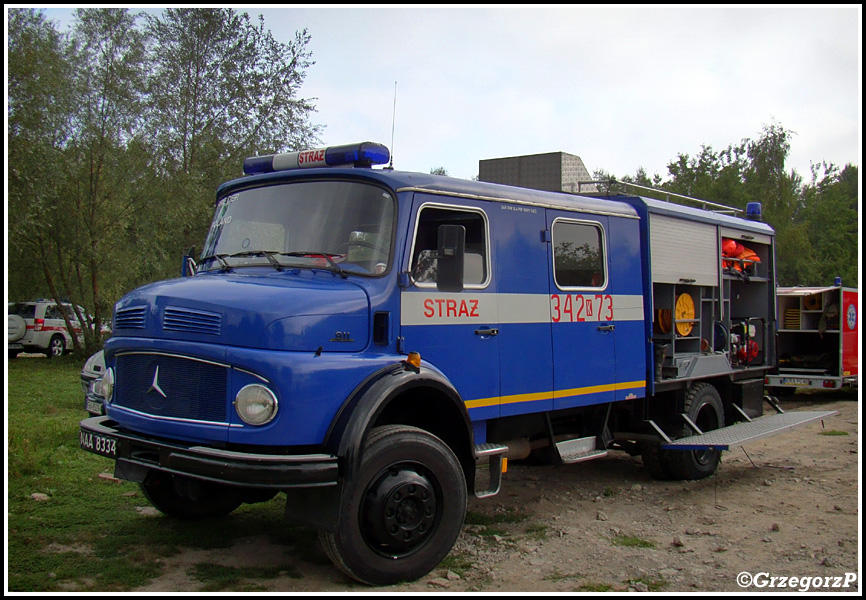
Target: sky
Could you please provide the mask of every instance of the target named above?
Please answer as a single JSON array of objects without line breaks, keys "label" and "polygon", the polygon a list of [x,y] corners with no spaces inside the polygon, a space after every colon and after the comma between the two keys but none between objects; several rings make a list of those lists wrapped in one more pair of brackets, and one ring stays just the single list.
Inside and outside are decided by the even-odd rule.
[{"label": "sky", "polygon": [[[373,140],[391,148],[396,169],[425,172],[443,166],[452,177],[473,178],[482,159],[560,151],[580,156],[590,171],[601,169],[620,177],[635,174],[639,168],[667,179],[667,164],[682,154],[696,156],[704,145],[719,151],[746,138],[757,139],[765,126],[776,124],[794,132],[787,166],[809,181],[811,163],[862,164],[862,8],[858,5],[786,6],[472,6],[294,7],[238,6],[240,12],[264,16],[266,26],[278,40],[290,41],[297,30],[308,29],[314,65],[309,68],[300,93],[318,108],[310,120],[323,126],[322,146]],[[72,8],[50,8],[45,13],[63,29],[71,23]]]}]

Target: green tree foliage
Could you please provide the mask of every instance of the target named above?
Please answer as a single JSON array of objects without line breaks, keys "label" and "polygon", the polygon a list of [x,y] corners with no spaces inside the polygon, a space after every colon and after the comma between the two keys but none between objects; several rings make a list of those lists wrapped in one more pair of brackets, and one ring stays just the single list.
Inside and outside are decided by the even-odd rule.
[{"label": "green tree foliage", "polygon": [[[145,153],[136,151],[140,145],[146,76],[145,37],[135,26],[137,18],[125,9],[78,9],[72,39],[74,53],[73,82],[76,103],[73,114],[73,136],[66,148],[64,163],[68,169],[63,192],[57,206],[63,213],[56,223],[54,234],[58,249],[55,270],[67,295],[92,307],[98,331],[103,319],[110,319],[113,304],[127,282],[111,275],[128,273],[128,243],[124,230],[145,201],[140,182],[145,178],[148,166]],[[85,329],[87,349],[92,350],[102,342]]]},{"label": "green tree foliage", "polygon": [[[315,106],[300,97],[300,87],[312,62],[307,31],[297,32],[291,44],[277,43],[260,18],[257,23],[231,9],[170,9],[156,17],[141,17],[123,9],[78,9],[70,35],[62,35],[35,9],[9,8],[9,135],[9,299],[43,296],[72,299],[100,319],[110,319],[112,306],[122,294],[143,283],[178,274],[181,249],[202,239],[210,221],[215,190],[220,182],[238,175],[242,158],[256,153],[295,150],[317,143],[319,128],[308,121]],[[87,335],[85,351],[91,352],[101,343],[97,335]]]},{"label": "green tree foliage", "polygon": [[9,278],[11,293],[18,286],[41,290],[43,296],[51,295],[56,299],[65,294],[56,266],[63,262],[63,236],[57,226],[68,218],[68,206],[64,205],[64,179],[66,150],[73,134],[72,114],[75,103],[72,75],[74,60],[67,42],[41,14],[31,9],[9,9],[8,72],[9,91],[8,102],[8,150],[9,172],[8,190]]},{"label": "green tree foliage", "polygon": [[802,238],[805,261],[803,268],[809,275],[803,284],[816,285],[826,285],[836,276],[841,277],[844,285],[854,287],[858,285],[858,190],[858,167],[848,164],[841,171],[833,164],[823,164],[812,168],[812,182],[803,188],[802,203],[792,227]]}]

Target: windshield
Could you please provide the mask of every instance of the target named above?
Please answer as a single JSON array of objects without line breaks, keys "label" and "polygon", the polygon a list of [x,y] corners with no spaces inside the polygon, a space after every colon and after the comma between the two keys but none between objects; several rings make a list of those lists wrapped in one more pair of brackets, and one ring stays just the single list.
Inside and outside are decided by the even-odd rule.
[{"label": "windshield", "polygon": [[219,201],[201,257],[201,269],[229,269],[246,266],[272,265],[277,268],[288,267],[324,268],[339,272],[378,275],[388,270],[391,252],[394,217],[394,199],[384,188],[358,182],[336,181],[315,181],[291,183],[250,189],[227,196]]}]

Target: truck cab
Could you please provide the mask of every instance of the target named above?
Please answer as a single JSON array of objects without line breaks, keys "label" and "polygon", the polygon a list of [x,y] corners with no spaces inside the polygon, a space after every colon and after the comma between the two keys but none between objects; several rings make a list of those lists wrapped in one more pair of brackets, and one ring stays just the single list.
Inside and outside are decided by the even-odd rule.
[{"label": "truck cab", "polygon": [[[114,459],[116,477],[139,483],[146,497],[165,514],[186,518],[222,516],[243,504],[286,494],[286,517],[316,527],[327,555],[347,575],[371,585],[420,578],[441,562],[460,533],[470,492],[482,498],[499,492],[505,462],[531,456],[568,464],[601,457],[613,449],[641,455],[653,475],[690,480],[713,474],[725,444],[694,441],[703,434],[761,414],[763,376],[773,361],[774,301],[772,228],[747,220],[626,195],[591,197],[373,168],[388,163],[388,149],[378,144],[367,143],[247,159],[244,176],[218,188],[214,219],[198,261],[183,260],[187,276],[147,285],[124,296],[115,306],[114,335],[105,346],[105,416],[81,421],[80,444],[84,449]],[[748,281],[726,267],[746,260],[721,254],[724,240],[748,241],[758,252]]]}]

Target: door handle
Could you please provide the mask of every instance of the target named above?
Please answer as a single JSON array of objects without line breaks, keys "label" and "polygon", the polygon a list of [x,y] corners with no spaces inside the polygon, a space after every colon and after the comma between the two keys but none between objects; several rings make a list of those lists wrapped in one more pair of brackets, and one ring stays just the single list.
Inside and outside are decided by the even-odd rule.
[{"label": "door handle", "polygon": [[604,325],[602,326],[598,326],[598,330],[603,332],[614,331],[615,327],[614,325]]},{"label": "door handle", "polygon": [[475,330],[475,335],[488,336],[494,336],[498,335],[499,331],[497,328],[487,328],[485,329],[479,329]]}]

